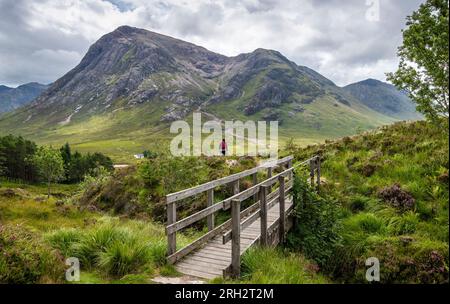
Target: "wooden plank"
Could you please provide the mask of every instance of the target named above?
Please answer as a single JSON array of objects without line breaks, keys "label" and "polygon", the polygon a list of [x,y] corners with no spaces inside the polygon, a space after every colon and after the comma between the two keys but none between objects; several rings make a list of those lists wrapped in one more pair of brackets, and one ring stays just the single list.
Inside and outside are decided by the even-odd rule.
[{"label": "wooden plank", "polygon": [[[252,214],[241,223],[241,229],[244,229],[248,227],[260,217],[259,211],[256,211],[256,212]],[[278,191],[276,190],[267,195],[266,200],[271,200],[268,204],[268,208],[271,208],[277,201],[277,195],[279,195]],[[223,244],[227,243],[231,238],[231,231],[227,231],[223,236],[223,241],[222,239]],[[259,201],[258,203],[253,205],[251,205],[256,207],[257,204],[259,205]],[[250,207],[246,209],[247,211]],[[242,217],[242,212],[241,215]]]},{"label": "wooden plank", "polygon": [[[227,257],[211,255],[206,252],[199,251],[192,255],[195,257],[199,257],[206,258],[213,260],[225,262],[231,264],[231,256]],[[190,255],[188,258],[189,258],[192,256]]]},{"label": "wooden plank", "polygon": [[178,262],[177,266],[184,266],[182,265],[190,266],[194,266],[198,265],[200,267],[208,268],[212,269],[216,271],[217,269],[220,273],[222,271],[224,266],[216,265],[214,265],[208,262],[202,261],[185,260]]},{"label": "wooden plank", "polygon": [[[254,173],[252,176],[253,186],[257,185],[258,183],[258,173]],[[258,192],[254,194],[254,202],[258,202],[259,198],[258,197]]]},{"label": "wooden plank", "polygon": [[284,243],[285,233],[285,215],[286,217],[285,210],[285,177],[280,175],[279,180],[279,185],[280,183],[279,190],[279,217],[280,221],[279,236],[280,243]]},{"label": "wooden plank", "polygon": [[[172,233],[167,233],[168,245],[168,253],[167,251],[168,257],[176,252],[176,233],[174,232],[170,232]],[[176,205],[174,204],[170,204],[172,205],[167,205],[167,222],[169,225],[175,223],[176,221]]]},{"label": "wooden plank", "polygon": [[218,274],[212,274],[201,271],[195,269],[191,269],[186,267],[176,267],[177,270],[182,273],[188,275],[201,278],[211,279],[222,276],[222,273]]},{"label": "wooden plank", "polygon": [[[213,212],[212,214],[208,215],[207,218],[207,222],[208,230],[210,231],[214,229],[215,223],[215,216]],[[214,189],[209,189],[207,192],[207,207],[209,207],[213,205],[214,203]]]},{"label": "wooden plank", "polygon": [[268,187],[264,186],[261,187],[260,196],[260,223],[261,233],[260,231],[261,237],[261,245],[264,246],[267,244],[267,203],[266,199],[267,195],[267,191]]},{"label": "wooden plank", "polygon": [[[216,180],[194,187],[177,192],[176,193],[172,193],[166,196],[167,204],[198,194],[217,187],[223,185],[228,184],[235,181],[247,176],[251,175],[267,168],[263,165],[257,167]],[[276,165],[280,165],[285,163],[293,159],[292,155],[284,158],[277,161]]]},{"label": "wooden plank", "polygon": [[194,255],[190,255],[189,257],[181,261],[187,260],[185,261],[194,261],[192,262],[198,261],[202,261],[215,265],[224,267],[230,265],[230,261],[228,260],[217,259],[209,257],[199,256]]},{"label": "wooden plank", "polygon": [[171,224],[166,227],[166,230],[167,234],[173,233],[186,227],[218,211],[223,208],[222,204],[218,203],[208,207],[185,218],[175,223]]},{"label": "wooden plank", "polygon": [[240,247],[240,206],[241,202],[237,200],[232,200],[232,212],[231,210],[232,217],[232,250],[231,257],[232,261],[231,266],[231,272],[232,276],[236,278],[240,276],[240,254],[241,256]]},{"label": "wooden plank", "polygon": [[316,167],[317,179],[316,184],[317,182],[317,192],[320,192],[320,188],[321,172],[321,161],[320,156],[317,156],[316,159]]},{"label": "wooden plank", "polygon": [[221,233],[228,228],[231,224],[231,220],[228,220],[213,230],[200,237],[193,242],[183,248],[179,250],[173,254],[168,256],[167,261],[170,263],[174,263],[199,247],[204,244],[211,239],[212,239]]},{"label": "wooden plank", "polygon": [[315,158],[311,159],[309,163],[310,169],[310,183],[311,187],[314,187],[314,177],[315,165],[315,161],[314,159]]}]

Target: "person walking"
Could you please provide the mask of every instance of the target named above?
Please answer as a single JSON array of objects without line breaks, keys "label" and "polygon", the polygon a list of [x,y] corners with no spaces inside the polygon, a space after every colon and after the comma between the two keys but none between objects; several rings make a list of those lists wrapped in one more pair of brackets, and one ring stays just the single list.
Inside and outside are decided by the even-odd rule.
[{"label": "person walking", "polygon": [[227,144],[225,140],[226,139],[222,139],[222,142],[220,144],[220,152],[221,152],[223,156],[225,156],[227,151]]}]

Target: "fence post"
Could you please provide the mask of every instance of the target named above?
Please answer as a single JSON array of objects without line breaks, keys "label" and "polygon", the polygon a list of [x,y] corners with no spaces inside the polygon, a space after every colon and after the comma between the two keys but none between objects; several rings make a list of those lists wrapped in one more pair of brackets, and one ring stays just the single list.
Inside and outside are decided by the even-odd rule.
[{"label": "fence post", "polygon": [[311,158],[313,159],[310,159],[309,163],[310,169],[310,183],[311,187],[314,187],[314,182],[315,184],[314,178],[315,162],[315,158]]},{"label": "fence post", "polygon": [[270,178],[272,177],[273,169],[272,167],[269,167],[267,173],[267,177]]},{"label": "fence post", "polygon": [[[291,168],[292,168],[293,163],[292,159],[288,161],[288,166],[287,164],[288,169]],[[289,180],[292,180],[293,178],[293,171],[290,171],[289,176]]]},{"label": "fence post", "polygon": [[[176,222],[176,202],[169,203],[171,204],[166,205],[167,211],[167,224],[170,225]],[[168,233],[167,238],[168,236],[168,257],[176,252],[176,232],[171,232],[173,233]]]},{"label": "fence post", "polygon": [[284,243],[285,233],[285,215],[286,217],[285,210],[285,177],[280,175],[279,180],[279,206],[280,212],[279,233],[279,239],[280,243]]},{"label": "fence post", "polygon": [[260,196],[259,194],[260,200],[260,224],[261,236],[261,240],[260,242],[262,246],[266,246],[267,244],[267,194],[267,190],[268,186],[261,186],[260,189]]},{"label": "fence post", "polygon": [[[253,181],[253,185],[257,185],[258,183],[258,174],[256,171],[252,176]],[[253,197],[255,204],[258,200],[258,193],[255,193]]]},{"label": "fence post", "polygon": [[231,204],[232,226],[232,244],[231,252],[232,256],[231,271],[233,277],[236,278],[240,276],[240,206],[241,202],[238,200],[232,200]]},{"label": "fence post", "polygon": [[321,161],[320,156],[317,156],[316,159],[316,164],[317,180],[317,192],[321,191],[320,190],[321,174]]},{"label": "fence post", "polygon": [[[215,217],[214,213],[207,216],[207,222],[208,230],[210,231],[214,229],[215,225]],[[207,192],[207,207],[209,207],[213,205],[214,203],[214,189],[209,189]]]},{"label": "fence post", "polygon": [[233,195],[235,195],[239,193],[240,191],[239,189],[240,185],[239,180],[237,180],[233,182]]}]

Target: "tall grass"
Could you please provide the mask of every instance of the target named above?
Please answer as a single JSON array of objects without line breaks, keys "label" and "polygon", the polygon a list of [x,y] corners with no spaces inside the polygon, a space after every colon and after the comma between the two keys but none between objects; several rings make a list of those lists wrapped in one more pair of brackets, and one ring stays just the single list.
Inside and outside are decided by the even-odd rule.
[{"label": "tall grass", "polygon": [[243,272],[242,279],[242,283],[263,284],[319,284],[328,283],[328,280],[318,273],[318,267],[314,264],[304,258],[302,255],[285,252],[278,249],[270,248],[252,248],[243,256],[242,263],[242,268]]},{"label": "tall grass", "polygon": [[[78,257],[83,270],[100,269],[106,276],[119,277],[141,271],[152,273],[158,267],[165,265],[167,246],[165,239],[164,230],[158,224],[146,223],[134,220],[121,221],[115,218],[103,217],[98,224],[83,230],[67,229],[62,229],[46,234],[46,239],[53,248],[59,249],[64,256],[69,257]],[[190,241],[181,235],[180,240],[181,246]]]}]

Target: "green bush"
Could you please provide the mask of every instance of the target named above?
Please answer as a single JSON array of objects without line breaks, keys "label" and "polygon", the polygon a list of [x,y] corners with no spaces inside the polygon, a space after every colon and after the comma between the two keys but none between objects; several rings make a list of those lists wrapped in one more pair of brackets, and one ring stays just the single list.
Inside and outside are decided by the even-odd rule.
[{"label": "green bush", "polygon": [[296,213],[295,212],[296,220],[295,228],[288,234],[288,246],[297,250],[301,250],[307,257],[313,259],[322,267],[326,266],[329,259],[332,255],[335,247],[339,245],[340,240],[339,233],[338,210],[336,202],[318,196],[310,187],[306,178],[302,176],[299,172],[296,172],[294,177],[293,194]]},{"label": "green bush", "polygon": [[55,283],[62,282],[65,272],[65,267],[63,257],[49,247],[37,236],[23,227],[18,225],[14,226],[10,225],[0,225],[0,283],[17,284],[48,283]]}]

